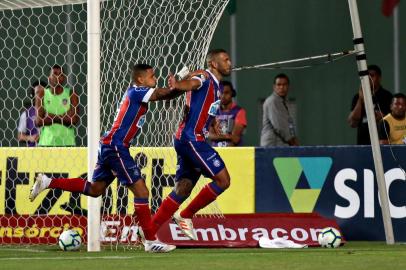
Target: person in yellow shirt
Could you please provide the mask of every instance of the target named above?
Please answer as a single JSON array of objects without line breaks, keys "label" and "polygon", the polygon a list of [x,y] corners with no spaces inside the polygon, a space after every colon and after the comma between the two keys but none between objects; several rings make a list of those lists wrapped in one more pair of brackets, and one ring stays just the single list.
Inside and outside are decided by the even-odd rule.
[{"label": "person in yellow shirt", "polygon": [[378,129],[380,144],[406,144],[406,97],[403,93],[399,93],[394,95],[392,101],[390,109],[392,111],[388,114],[380,121]]}]

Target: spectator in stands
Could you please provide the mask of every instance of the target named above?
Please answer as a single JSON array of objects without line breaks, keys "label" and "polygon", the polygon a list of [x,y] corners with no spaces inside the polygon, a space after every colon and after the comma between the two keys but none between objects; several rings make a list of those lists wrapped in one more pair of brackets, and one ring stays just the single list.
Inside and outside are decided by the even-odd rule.
[{"label": "spectator in stands", "polygon": [[24,110],[21,114],[19,120],[17,137],[17,141],[25,143],[26,146],[32,147],[36,146],[39,138],[39,130],[35,124],[36,117],[35,100],[36,92],[40,88],[46,87],[46,83],[38,80],[31,84],[31,86],[28,90],[28,94],[29,100],[28,102],[24,104]]},{"label": "spectator in stands", "polygon": [[[216,121],[212,122],[218,127],[211,126],[209,132],[209,139],[211,140],[212,146],[220,147],[233,146],[242,146],[243,144],[242,136],[247,125],[246,114],[245,110],[232,101],[235,96],[236,96],[236,92],[231,82],[227,81],[222,81],[221,85],[223,89],[220,98],[220,108],[217,116],[216,117]],[[215,127],[220,132],[215,132]]]},{"label": "spectator in stands", "polygon": [[[382,73],[380,68],[376,65],[369,65],[368,70],[371,84],[373,104],[374,104],[375,116],[377,123],[386,115],[390,113],[390,109],[392,98],[392,93],[382,87],[381,82]],[[349,125],[353,128],[357,128],[357,145],[366,145],[370,144],[370,139],[366,114],[364,103],[364,98],[363,93],[361,87],[357,93],[353,98],[351,107],[351,111],[348,117],[348,121]]]},{"label": "spectator in stands", "polygon": [[39,90],[36,97],[36,104],[37,114],[36,123],[38,127],[42,127],[38,146],[75,146],[75,131],[74,126],[79,123],[78,95],[73,90],[67,86],[64,86],[65,78],[62,67],[58,65],[53,65],[48,78],[49,83],[49,87]]},{"label": "spectator in stands", "polygon": [[378,127],[379,139],[381,144],[406,144],[406,97],[403,93],[399,93],[394,95],[392,101],[390,109],[391,109],[391,113],[387,114],[380,122]]},{"label": "spectator in stands", "polygon": [[275,76],[273,86],[273,92],[265,101],[263,105],[263,124],[261,133],[260,144],[262,146],[298,146],[299,144],[293,119],[289,113],[287,96],[289,91],[289,86],[290,82],[288,76],[282,73]]}]

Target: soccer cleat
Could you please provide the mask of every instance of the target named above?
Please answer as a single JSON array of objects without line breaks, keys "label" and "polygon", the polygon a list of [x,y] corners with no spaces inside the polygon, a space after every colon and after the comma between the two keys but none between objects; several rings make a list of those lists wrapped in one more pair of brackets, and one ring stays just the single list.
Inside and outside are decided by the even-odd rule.
[{"label": "soccer cleat", "polygon": [[184,218],[183,219],[177,211],[173,216],[173,218],[174,222],[178,225],[184,234],[192,240],[197,240],[197,237],[194,231],[193,226],[192,219]]},{"label": "soccer cleat", "polygon": [[152,240],[154,241],[149,240],[145,240],[144,245],[144,246],[146,252],[157,253],[166,253],[176,249],[176,246],[163,243],[158,240]]},{"label": "soccer cleat", "polygon": [[48,187],[51,181],[51,178],[50,178],[44,174],[41,174],[41,173],[36,176],[36,180],[30,191],[30,193],[29,198],[31,202],[44,190]]}]

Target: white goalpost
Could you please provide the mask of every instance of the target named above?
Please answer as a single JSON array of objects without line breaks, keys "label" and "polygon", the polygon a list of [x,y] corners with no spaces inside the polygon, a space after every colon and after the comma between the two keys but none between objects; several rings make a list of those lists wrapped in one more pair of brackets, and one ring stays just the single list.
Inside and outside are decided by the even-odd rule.
[{"label": "white goalpost", "polygon": [[[88,11],[87,15],[88,35],[88,101],[96,101],[94,102],[88,102],[88,176],[92,175],[92,170],[95,166],[97,159],[98,140],[100,135],[100,44],[101,40],[100,25],[100,0],[87,0]],[[88,215],[87,219],[88,231],[88,240],[87,251],[100,251],[100,216],[101,198],[96,198],[88,197]]]}]

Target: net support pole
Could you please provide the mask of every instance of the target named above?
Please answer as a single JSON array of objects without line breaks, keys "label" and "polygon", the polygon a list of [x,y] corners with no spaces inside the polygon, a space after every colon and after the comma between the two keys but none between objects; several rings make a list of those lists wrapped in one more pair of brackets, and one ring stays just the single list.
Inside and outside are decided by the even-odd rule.
[{"label": "net support pole", "polygon": [[[87,0],[87,25],[88,29],[87,40],[87,74],[88,72],[87,81],[87,113],[88,117],[87,132],[88,136],[87,140],[88,150],[88,181],[91,181],[92,172],[97,160],[98,146],[100,131],[100,31],[100,0]],[[92,252],[96,251],[100,251],[100,213],[101,201],[100,197],[94,198],[89,196],[88,199],[87,236],[87,250]]]},{"label": "net support pole", "polygon": [[379,142],[377,132],[376,121],[372,99],[371,89],[367,67],[366,57],[363,39],[360,24],[358,9],[356,0],[348,0],[354,37],[354,47],[357,52],[356,56],[358,69],[364,96],[364,100],[368,123],[369,132],[371,141],[372,151],[374,163],[380,201],[386,240],[386,244],[394,244],[394,237],[392,224],[389,205],[388,193],[385,181],[383,166]]}]

